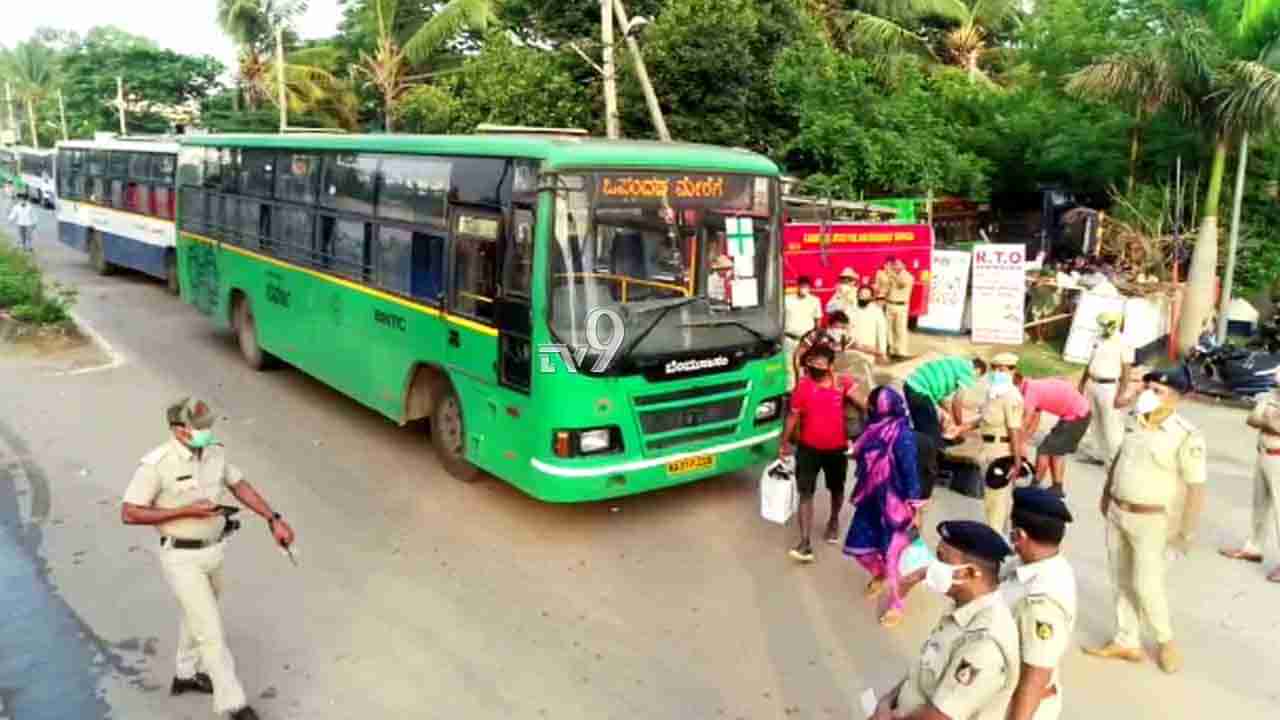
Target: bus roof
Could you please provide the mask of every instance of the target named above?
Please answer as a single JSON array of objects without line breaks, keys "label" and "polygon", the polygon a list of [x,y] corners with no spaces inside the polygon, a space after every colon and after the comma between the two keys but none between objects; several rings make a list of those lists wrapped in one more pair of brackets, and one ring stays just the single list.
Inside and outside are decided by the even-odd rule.
[{"label": "bus roof", "polygon": [[442,135],[248,134],[184,135],[179,142],[185,146],[200,146],[333,151],[521,157],[545,161],[548,170],[566,170],[582,168],[625,168],[659,170],[707,170],[773,176],[780,174],[777,166],[764,156],[746,150],[696,144],[549,136],[500,134]]},{"label": "bus roof", "polygon": [[167,153],[176,154],[179,148],[178,143],[171,139],[146,140],[142,139],[106,139],[102,140],[82,140],[62,141],[57,143],[57,149],[111,150],[122,151]]}]

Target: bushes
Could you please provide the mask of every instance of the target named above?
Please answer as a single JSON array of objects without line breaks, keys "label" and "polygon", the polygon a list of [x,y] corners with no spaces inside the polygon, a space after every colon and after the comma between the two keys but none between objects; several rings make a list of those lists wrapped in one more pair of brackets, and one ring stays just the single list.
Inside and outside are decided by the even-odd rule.
[{"label": "bushes", "polygon": [[19,321],[41,325],[63,323],[70,319],[69,312],[75,301],[76,291],[56,284],[51,289],[44,286],[40,270],[30,256],[5,244],[0,244],[0,311],[4,311]]}]

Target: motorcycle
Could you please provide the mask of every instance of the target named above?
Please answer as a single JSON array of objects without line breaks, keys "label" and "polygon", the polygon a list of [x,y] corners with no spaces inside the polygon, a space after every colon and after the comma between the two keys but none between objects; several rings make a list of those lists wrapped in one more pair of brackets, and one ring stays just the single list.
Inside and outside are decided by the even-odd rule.
[{"label": "motorcycle", "polygon": [[1276,387],[1276,372],[1280,367],[1280,353],[1267,350],[1252,350],[1227,344],[1218,344],[1211,333],[1205,332],[1187,357],[1187,365],[1194,389],[1199,393],[1227,399],[1250,400]]}]

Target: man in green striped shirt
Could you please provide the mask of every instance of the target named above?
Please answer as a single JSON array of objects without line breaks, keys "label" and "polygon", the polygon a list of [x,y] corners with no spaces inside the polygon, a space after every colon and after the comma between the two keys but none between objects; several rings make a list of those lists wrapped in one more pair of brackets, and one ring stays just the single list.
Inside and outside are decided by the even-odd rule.
[{"label": "man in green striped shirt", "polygon": [[943,441],[939,410],[949,399],[950,407],[945,410],[951,413],[957,424],[963,424],[963,410],[959,390],[972,386],[987,372],[987,363],[981,359],[958,356],[946,356],[922,364],[905,380],[905,394],[915,432],[927,435],[941,446]]}]

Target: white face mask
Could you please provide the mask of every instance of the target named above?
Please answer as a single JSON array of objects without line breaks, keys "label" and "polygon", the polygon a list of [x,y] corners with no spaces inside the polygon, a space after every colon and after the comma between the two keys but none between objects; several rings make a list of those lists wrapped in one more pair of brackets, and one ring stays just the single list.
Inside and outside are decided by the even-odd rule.
[{"label": "white face mask", "polygon": [[924,580],[927,587],[936,593],[944,595],[951,589],[954,583],[954,575],[956,571],[969,566],[965,565],[952,565],[935,558],[930,563]]},{"label": "white face mask", "polygon": [[1137,397],[1134,408],[1135,415],[1147,415],[1159,408],[1162,404],[1158,395],[1152,389],[1145,389]]}]

